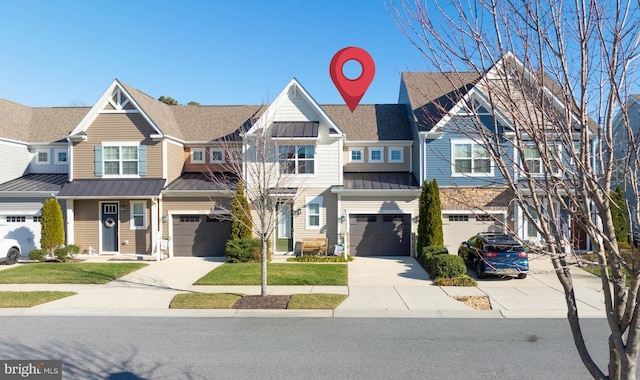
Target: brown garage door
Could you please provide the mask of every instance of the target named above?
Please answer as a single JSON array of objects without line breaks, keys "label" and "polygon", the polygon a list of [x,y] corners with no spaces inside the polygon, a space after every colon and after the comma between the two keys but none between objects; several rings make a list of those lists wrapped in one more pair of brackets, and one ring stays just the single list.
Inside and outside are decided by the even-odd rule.
[{"label": "brown garage door", "polygon": [[217,220],[206,215],[178,215],[173,217],[173,240],[174,256],[225,256],[225,245],[230,235],[230,222]]},{"label": "brown garage door", "polygon": [[408,256],[410,253],[410,237],[411,231],[410,216],[406,214],[356,214],[349,217],[350,222],[349,231],[351,255],[358,256]]}]

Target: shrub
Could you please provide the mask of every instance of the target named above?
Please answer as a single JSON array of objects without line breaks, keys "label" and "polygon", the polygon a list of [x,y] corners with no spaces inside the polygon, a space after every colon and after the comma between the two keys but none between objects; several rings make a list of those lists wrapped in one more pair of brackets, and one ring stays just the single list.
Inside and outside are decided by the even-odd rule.
[{"label": "shrub", "polygon": [[444,246],[438,245],[436,246],[428,246],[423,248],[422,254],[425,260],[430,260],[433,256],[443,254],[449,254],[448,249]]},{"label": "shrub", "polygon": [[435,279],[442,278],[452,278],[460,276],[467,273],[466,266],[463,259],[456,255],[450,255],[438,254],[440,255],[435,255],[429,260],[430,276]]},{"label": "shrub", "polygon": [[246,198],[242,179],[238,179],[236,191],[232,203],[231,210],[232,214],[231,221],[231,231],[230,238],[234,239],[251,238],[252,234],[252,219],[249,204]]},{"label": "shrub", "polygon": [[261,240],[258,238],[244,238],[240,239],[231,239],[227,241],[225,251],[228,263],[239,263],[255,261],[256,262],[260,262],[261,250]]},{"label": "shrub", "polygon": [[34,249],[29,252],[29,258],[30,260],[39,261],[43,261],[46,255],[47,255],[47,251],[43,249]]},{"label": "shrub", "polygon": [[437,286],[477,286],[477,282],[473,278],[466,274],[452,278],[439,278],[433,281]]},{"label": "shrub", "polygon": [[40,244],[42,248],[53,254],[57,248],[64,243],[64,226],[63,217],[60,205],[56,199],[50,198],[45,201],[42,208],[41,223],[41,235]]},{"label": "shrub", "polygon": [[57,248],[54,252],[54,254],[60,261],[65,262],[72,258],[80,252],[80,248],[76,245],[71,244],[64,247]]}]

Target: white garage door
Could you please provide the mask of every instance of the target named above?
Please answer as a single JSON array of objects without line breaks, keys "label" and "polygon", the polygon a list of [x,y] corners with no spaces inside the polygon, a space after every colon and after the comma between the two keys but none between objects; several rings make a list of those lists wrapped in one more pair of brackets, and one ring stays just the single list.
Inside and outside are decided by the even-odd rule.
[{"label": "white garage door", "polygon": [[443,215],[443,224],[444,244],[448,249],[450,254],[457,254],[460,244],[476,234],[483,232],[493,232],[504,231],[502,229],[504,218],[504,214],[491,214],[481,215],[447,213]]},{"label": "white garage door", "polygon": [[26,215],[2,215],[0,218],[0,237],[16,239],[20,243],[22,251],[22,256],[28,256],[29,252],[35,248],[40,247],[41,230],[40,217],[38,216]]}]

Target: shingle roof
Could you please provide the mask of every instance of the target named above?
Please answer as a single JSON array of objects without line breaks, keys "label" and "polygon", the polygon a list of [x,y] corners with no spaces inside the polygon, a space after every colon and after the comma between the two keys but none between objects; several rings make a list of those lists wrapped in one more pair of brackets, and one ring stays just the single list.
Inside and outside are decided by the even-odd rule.
[{"label": "shingle roof", "polygon": [[263,105],[197,106],[190,106],[182,105],[178,106],[170,106],[178,126],[185,141],[208,141],[222,139],[236,139],[238,132],[246,132],[260,116],[267,107]]},{"label": "shingle roof", "polygon": [[364,104],[357,107],[353,113],[350,111],[346,105],[323,105],[321,106],[329,116],[346,135],[349,140],[411,140],[412,138],[409,120],[407,116],[405,105],[393,104]]},{"label": "shingle roof", "polygon": [[4,99],[0,99],[0,137],[31,143],[38,142],[45,142],[60,141],[77,125],[90,109],[90,107],[30,107],[13,102]]},{"label": "shingle roof", "polygon": [[68,174],[64,174],[28,174],[19,178],[11,180],[0,185],[0,192],[6,192],[17,191],[22,192],[26,191],[51,192],[59,192],[63,185],[67,183],[68,179]]},{"label": "shingle roof", "polygon": [[417,126],[420,131],[429,131],[445,114],[449,110],[476,84],[481,77],[481,73],[469,73],[465,72],[459,73],[425,72],[402,72],[402,79],[407,91],[409,98],[410,104]]}]

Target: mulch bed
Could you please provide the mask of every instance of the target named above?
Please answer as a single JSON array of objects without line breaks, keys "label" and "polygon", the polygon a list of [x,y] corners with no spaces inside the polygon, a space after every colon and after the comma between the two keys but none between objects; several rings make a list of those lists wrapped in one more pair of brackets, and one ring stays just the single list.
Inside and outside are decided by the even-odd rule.
[{"label": "mulch bed", "polygon": [[267,296],[244,296],[237,301],[231,308],[238,309],[286,309],[291,296],[289,295],[269,295]]}]

